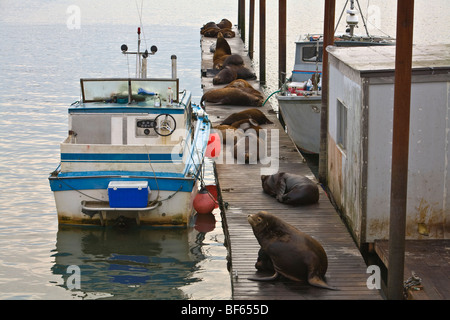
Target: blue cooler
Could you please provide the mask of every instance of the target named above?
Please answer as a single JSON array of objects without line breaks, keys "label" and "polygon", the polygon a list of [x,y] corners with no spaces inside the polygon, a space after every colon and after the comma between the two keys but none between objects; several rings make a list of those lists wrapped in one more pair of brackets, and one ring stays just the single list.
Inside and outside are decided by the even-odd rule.
[{"label": "blue cooler", "polygon": [[108,191],[109,203],[111,208],[142,208],[147,207],[150,190],[148,186],[148,181],[110,181],[108,187]]}]

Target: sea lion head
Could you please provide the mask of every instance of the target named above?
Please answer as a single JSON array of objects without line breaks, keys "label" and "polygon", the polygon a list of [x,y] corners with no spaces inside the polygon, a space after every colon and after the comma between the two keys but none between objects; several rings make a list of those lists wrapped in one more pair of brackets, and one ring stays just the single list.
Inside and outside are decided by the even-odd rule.
[{"label": "sea lion head", "polygon": [[230,66],[228,66],[224,68],[213,78],[213,84],[215,85],[222,84],[226,84],[231,82],[236,79],[237,75],[235,69]]},{"label": "sea lion head", "polygon": [[263,246],[265,241],[270,241],[274,237],[280,236],[284,234],[284,222],[274,215],[266,211],[259,211],[258,213],[249,215],[247,219],[249,223],[252,227],[254,234],[260,244]]},{"label": "sea lion head", "polygon": [[261,175],[262,189],[263,187],[264,192],[272,196],[276,196],[276,190],[275,188],[278,177],[280,175],[278,172],[277,174],[271,175]]}]

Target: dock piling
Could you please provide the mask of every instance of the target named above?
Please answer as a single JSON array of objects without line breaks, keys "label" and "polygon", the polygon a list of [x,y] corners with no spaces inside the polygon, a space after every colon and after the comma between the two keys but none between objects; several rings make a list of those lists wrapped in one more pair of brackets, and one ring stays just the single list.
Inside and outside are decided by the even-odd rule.
[{"label": "dock piling", "polygon": [[393,131],[392,150],[392,165],[390,214],[389,247],[388,290],[388,299],[399,300],[403,298],[405,239],[408,172],[409,147],[411,88],[412,46],[413,40],[414,0],[398,0],[397,17],[396,48],[394,103]]}]

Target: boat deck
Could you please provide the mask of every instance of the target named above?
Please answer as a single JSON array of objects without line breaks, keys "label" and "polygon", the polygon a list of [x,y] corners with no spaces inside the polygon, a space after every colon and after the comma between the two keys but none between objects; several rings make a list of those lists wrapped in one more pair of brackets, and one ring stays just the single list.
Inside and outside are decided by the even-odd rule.
[{"label": "boat deck", "polygon": [[[215,162],[215,170],[221,208],[230,256],[232,281],[232,298],[238,300],[284,300],[337,299],[370,300],[381,299],[380,290],[368,290],[366,283],[369,276],[365,262],[347,229],[324,192],[320,187],[320,201],[315,205],[293,207],[281,203],[263,192],[260,179],[262,164],[239,164],[223,162]],[[246,279],[256,273],[255,266],[259,245],[247,220],[247,215],[263,210],[277,215],[289,223],[320,241],[328,255],[328,269],[326,277],[328,284],[340,290],[336,291],[317,288],[308,285],[287,280],[279,280],[272,282],[257,282]],[[279,148],[278,165],[278,170],[303,175],[315,179],[305,161],[281,126],[270,106],[267,102],[261,109],[274,124],[263,125],[264,128],[279,130]],[[202,55],[202,84],[204,91],[221,86],[213,86],[211,72],[206,71],[212,68],[212,55],[209,47],[215,43],[216,39],[203,37],[201,41]],[[226,106],[206,103],[206,109],[213,124],[218,124],[230,114],[250,108],[246,106]],[[252,65],[241,39],[236,37],[227,40],[233,53],[237,53],[242,56],[247,67]],[[258,81],[249,81],[257,89],[261,91]],[[272,155],[269,142],[268,155]]]}]

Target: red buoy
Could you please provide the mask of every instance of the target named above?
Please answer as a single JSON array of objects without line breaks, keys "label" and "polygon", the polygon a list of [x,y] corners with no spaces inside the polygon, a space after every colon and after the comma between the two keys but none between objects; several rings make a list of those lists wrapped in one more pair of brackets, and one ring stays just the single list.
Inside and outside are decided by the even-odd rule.
[{"label": "red buoy", "polygon": [[202,187],[195,197],[193,203],[194,209],[200,214],[206,214],[210,213],[214,210],[215,206],[215,202],[214,199],[208,192],[204,187]]},{"label": "red buoy", "polygon": [[213,213],[208,213],[206,214],[199,214],[196,216],[196,220],[194,228],[198,231],[204,233],[210,232],[214,230],[215,228],[216,222],[215,217]]},{"label": "red buoy", "polygon": [[205,187],[210,194],[214,198],[215,202],[215,208],[218,208],[219,206],[217,199],[218,194],[216,185],[212,184],[210,185],[206,185]]},{"label": "red buoy", "polygon": [[207,158],[214,158],[219,156],[220,155],[221,147],[221,142],[220,137],[218,133],[211,133],[209,137],[205,154]]}]

